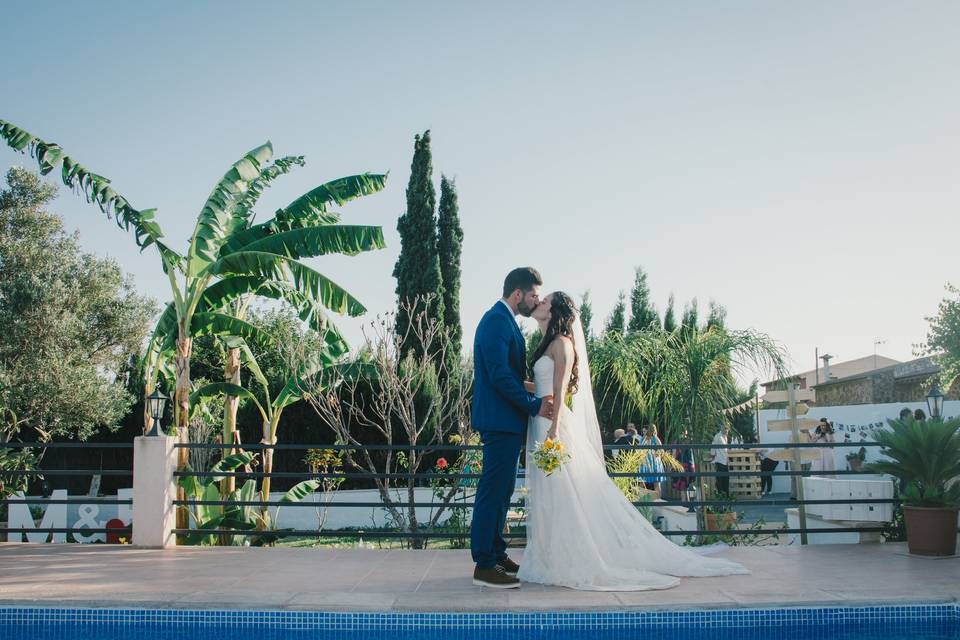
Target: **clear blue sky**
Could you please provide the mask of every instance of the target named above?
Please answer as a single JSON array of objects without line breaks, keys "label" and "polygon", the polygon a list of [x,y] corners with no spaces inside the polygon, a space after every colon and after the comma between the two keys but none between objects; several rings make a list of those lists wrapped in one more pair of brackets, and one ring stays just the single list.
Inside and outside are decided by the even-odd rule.
[{"label": "clear blue sky", "polygon": [[[787,347],[798,369],[812,369],[814,347],[834,353],[838,361],[873,353],[874,339],[885,339],[879,353],[903,360],[922,339],[948,279],[958,280],[956,251],[960,220],[960,2],[769,2],[477,3],[5,2],[0,116],[62,146],[141,208],[154,207],[171,244],[183,247],[199,209],[215,180],[244,152],[270,138],[278,154],[305,154],[309,165],[276,185],[264,200],[263,216],[319,182],[361,171],[392,171],[387,191],[345,208],[345,220],[383,225],[390,249],[358,258],[318,260],[317,266],[343,283],[376,313],[393,305],[392,267],[400,246],[394,225],[403,207],[414,133],[432,129],[435,169],[457,179],[465,235],[462,310],[468,340],[482,311],[496,299],[506,270],[527,263],[542,269],[548,289],[591,290],[600,321],[610,312],[619,289],[630,287],[634,265],[644,266],[661,312],[672,290],[678,301],[715,299],[729,308],[729,324],[766,331]],[[152,249],[139,255],[131,238],[65,189],[56,205],[89,250],[117,258],[145,292],[167,301],[169,293]],[[0,152],[0,169],[29,162],[8,150]],[[348,336],[359,337],[358,323],[345,321]]]}]

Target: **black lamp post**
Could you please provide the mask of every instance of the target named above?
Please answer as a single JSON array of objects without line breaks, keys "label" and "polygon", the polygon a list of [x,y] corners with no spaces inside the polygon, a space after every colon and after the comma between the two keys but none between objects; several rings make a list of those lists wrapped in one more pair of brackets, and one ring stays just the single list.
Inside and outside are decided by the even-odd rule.
[{"label": "black lamp post", "polygon": [[151,436],[160,436],[163,432],[159,429],[160,419],[162,418],[166,404],[169,398],[163,394],[157,386],[151,394],[146,399],[153,423],[152,430],[146,435]]},{"label": "black lamp post", "polygon": [[[697,496],[696,486],[693,483],[693,478],[689,479],[690,484],[688,484],[685,490],[686,500],[690,503],[694,502],[696,500]],[[687,512],[695,513],[696,511],[695,506],[692,504],[688,504]]]},{"label": "black lamp post", "polygon": [[943,411],[944,396],[939,389],[938,384],[935,380],[933,386],[926,396],[926,400],[930,416],[934,419],[938,419],[942,417]]}]

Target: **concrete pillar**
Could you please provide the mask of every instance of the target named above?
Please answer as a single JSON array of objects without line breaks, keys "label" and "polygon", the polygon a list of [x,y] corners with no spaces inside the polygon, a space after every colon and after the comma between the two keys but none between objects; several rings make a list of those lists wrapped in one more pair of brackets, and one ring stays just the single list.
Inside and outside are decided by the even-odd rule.
[{"label": "concrete pillar", "polygon": [[137,546],[157,548],[173,547],[176,543],[176,536],[171,532],[175,527],[175,510],[173,502],[176,496],[176,488],[173,474],[176,469],[176,451],[174,447],[177,438],[167,436],[141,436],[134,439],[134,489],[133,493],[132,544]]}]

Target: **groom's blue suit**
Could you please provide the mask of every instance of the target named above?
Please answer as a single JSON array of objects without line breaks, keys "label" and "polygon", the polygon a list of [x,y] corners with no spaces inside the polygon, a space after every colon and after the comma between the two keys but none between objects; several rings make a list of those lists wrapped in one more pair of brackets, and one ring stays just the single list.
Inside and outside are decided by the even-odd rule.
[{"label": "groom's blue suit", "polygon": [[506,557],[506,542],[502,535],[511,497],[515,487],[517,467],[529,417],[539,412],[542,401],[526,391],[523,384],[525,365],[525,342],[511,310],[504,302],[498,301],[482,318],[476,331],[474,345],[474,366],[475,372],[471,418],[473,430],[480,434],[483,445],[483,468],[475,499],[471,532],[471,548],[473,559],[479,568],[493,568],[499,560]]}]

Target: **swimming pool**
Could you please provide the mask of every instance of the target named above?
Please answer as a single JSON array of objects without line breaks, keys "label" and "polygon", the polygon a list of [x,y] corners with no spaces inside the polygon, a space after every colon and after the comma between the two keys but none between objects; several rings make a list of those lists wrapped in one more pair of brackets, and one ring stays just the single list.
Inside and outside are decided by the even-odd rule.
[{"label": "swimming pool", "polygon": [[11,608],[0,608],[0,637],[4,640],[438,640],[623,640],[630,638],[665,640],[869,640],[960,640],[960,606],[954,603],[873,607],[801,607],[781,609],[751,609],[611,612],[463,613],[349,613],[333,612],[148,609]]}]

